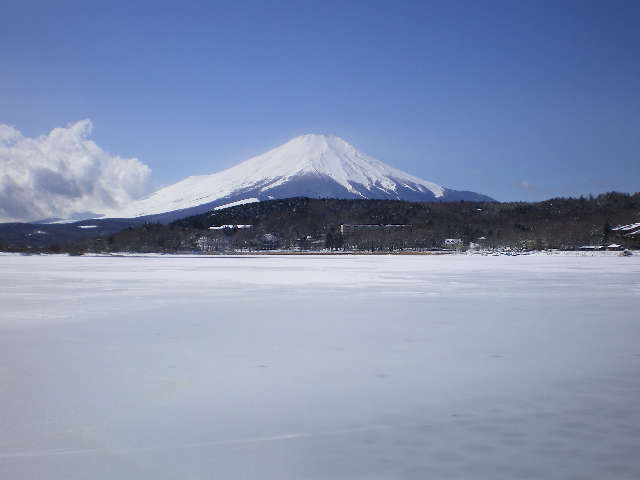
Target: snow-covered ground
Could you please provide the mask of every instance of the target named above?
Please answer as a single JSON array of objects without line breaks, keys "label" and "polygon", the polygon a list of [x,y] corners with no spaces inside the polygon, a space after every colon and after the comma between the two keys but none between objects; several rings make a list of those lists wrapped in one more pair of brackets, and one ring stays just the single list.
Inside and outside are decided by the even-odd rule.
[{"label": "snow-covered ground", "polygon": [[401,479],[640,478],[640,256],[400,256],[120,257],[12,256],[0,256],[0,452],[0,478],[12,479]]}]

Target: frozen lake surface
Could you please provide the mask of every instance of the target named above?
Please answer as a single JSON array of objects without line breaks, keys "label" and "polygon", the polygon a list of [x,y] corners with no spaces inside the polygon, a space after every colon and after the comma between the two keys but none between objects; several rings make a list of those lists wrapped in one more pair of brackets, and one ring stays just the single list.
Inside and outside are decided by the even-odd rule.
[{"label": "frozen lake surface", "polygon": [[5,255],[0,259],[0,478],[7,479],[509,479],[532,478],[567,479],[640,479],[640,257],[553,256],[487,257],[478,256],[204,257],[26,257]]}]

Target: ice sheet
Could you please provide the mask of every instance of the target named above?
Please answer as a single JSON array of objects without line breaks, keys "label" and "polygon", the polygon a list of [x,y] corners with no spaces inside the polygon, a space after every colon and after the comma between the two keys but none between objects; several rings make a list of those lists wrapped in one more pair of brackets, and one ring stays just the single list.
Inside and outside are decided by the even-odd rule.
[{"label": "ice sheet", "polygon": [[0,479],[339,478],[458,478],[462,479],[567,478],[639,478],[640,465],[640,256],[626,258],[606,256],[388,256],[130,257],[0,256],[0,471]]}]

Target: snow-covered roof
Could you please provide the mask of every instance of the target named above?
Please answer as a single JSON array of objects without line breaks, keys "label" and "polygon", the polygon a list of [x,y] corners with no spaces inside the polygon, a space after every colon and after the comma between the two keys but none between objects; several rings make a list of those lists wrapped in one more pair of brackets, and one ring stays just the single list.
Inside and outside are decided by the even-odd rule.
[{"label": "snow-covered roof", "polygon": [[209,227],[209,230],[216,230],[231,229],[235,228],[240,229],[245,229],[250,228],[254,225],[248,224],[224,224],[226,225],[214,226]]},{"label": "snow-covered roof", "polygon": [[640,229],[640,223],[635,223],[631,224],[621,225],[611,228],[611,230],[616,231],[628,231],[638,229]]}]

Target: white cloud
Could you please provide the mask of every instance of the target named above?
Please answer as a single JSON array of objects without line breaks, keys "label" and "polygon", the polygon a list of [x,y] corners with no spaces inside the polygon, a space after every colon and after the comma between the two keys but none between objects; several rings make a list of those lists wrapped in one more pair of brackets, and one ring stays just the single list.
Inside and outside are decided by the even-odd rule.
[{"label": "white cloud", "polygon": [[93,127],[90,120],[86,119],[65,127],[53,129],[49,134],[34,138],[24,137],[16,128],[0,123],[0,222],[15,221],[31,221],[48,218],[68,218],[88,212],[100,212],[117,208],[143,195],[146,191],[151,170],[137,159],[110,155],[89,139]]}]

